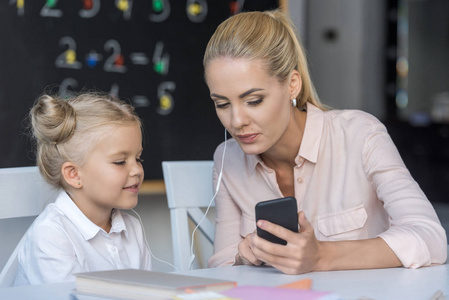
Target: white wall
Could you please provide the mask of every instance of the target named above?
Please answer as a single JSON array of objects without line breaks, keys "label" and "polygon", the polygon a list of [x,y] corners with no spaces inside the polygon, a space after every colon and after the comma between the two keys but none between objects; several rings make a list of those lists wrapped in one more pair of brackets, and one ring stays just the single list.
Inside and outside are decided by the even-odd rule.
[{"label": "white wall", "polygon": [[338,109],[360,109],[370,113],[382,119],[385,115],[384,84],[384,32],[386,23],[385,8],[385,1],[359,0],[291,0],[289,12],[300,34],[306,49],[312,78],[319,96],[324,103]]}]

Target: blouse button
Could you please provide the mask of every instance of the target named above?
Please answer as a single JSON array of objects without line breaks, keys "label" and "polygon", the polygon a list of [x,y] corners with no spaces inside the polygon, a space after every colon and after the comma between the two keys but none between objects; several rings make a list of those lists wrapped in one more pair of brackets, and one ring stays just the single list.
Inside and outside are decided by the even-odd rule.
[{"label": "blouse button", "polygon": [[304,180],[300,177],[298,177],[297,180],[298,183],[302,183],[303,181]]}]

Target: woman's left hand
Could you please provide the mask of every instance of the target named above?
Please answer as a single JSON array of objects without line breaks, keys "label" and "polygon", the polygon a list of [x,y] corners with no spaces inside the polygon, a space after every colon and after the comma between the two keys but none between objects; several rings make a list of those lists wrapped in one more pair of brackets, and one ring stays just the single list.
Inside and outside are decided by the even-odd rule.
[{"label": "woman's left hand", "polygon": [[256,226],[286,241],[288,245],[282,245],[269,242],[253,233],[251,247],[254,254],[258,259],[278,269],[286,274],[300,274],[310,272],[318,269],[317,266],[321,258],[322,253],[320,243],[316,238],[313,227],[302,212],[298,212],[298,221],[300,228],[298,233],[293,232],[280,226],[265,220],[259,220]]}]

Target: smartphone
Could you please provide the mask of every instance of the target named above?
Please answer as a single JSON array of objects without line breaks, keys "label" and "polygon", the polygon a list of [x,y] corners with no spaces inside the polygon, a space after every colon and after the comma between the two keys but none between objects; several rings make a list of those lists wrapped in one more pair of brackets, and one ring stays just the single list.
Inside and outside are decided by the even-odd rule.
[{"label": "smartphone", "polygon": [[[298,232],[298,226],[297,203],[296,199],[293,196],[265,201],[262,201],[256,204],[255,208],[256,222],[261,219],[266,220],[281,226],[294,232]],[[286,241],[271,234],[266,231],[261,229],[257,226],[257,235],[271,242],[286,245],[287,243]]]}]

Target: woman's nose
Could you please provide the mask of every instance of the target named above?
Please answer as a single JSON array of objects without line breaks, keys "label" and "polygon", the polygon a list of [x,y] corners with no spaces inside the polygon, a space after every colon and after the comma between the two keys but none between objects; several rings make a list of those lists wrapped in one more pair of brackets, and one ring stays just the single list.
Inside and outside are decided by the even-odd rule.
[{"label": "woman's nose", "polygon": [[241,128],[249,124],[249,119],[244,109],[245,108],[243,108],[239,106],[233,106],[232,109],[231,123],[234,128]]}]

